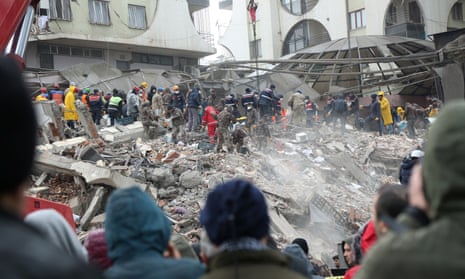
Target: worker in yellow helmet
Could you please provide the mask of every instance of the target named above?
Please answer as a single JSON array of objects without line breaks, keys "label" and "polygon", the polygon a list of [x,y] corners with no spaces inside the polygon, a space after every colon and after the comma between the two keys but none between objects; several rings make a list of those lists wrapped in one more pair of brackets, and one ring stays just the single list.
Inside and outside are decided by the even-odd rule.
[{"label": "worker in yellow helmet", "polygon": [[147,82],[143,81],[145,82],[142,82],[140,88],[142,92],[142,98],[143,102],[147,101],[148,100],[147,95],[146,89],[148,86]]}]

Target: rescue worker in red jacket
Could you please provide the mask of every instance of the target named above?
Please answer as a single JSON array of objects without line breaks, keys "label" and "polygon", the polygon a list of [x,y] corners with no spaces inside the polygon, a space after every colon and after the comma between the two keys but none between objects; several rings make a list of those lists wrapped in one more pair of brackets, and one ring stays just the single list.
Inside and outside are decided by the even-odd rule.
[{"label": "rescue worker in red jacket", "polygon": [[217,121],[219,112],[218,111],[214,106],[210,105],[205,108],[205,113],[203,114],[202,121],[202,125],[203,127],[207,126],[208,136],[209,134],[210,143],[215,144],[216,144],[214,137],[215,135],[217,125]]}]

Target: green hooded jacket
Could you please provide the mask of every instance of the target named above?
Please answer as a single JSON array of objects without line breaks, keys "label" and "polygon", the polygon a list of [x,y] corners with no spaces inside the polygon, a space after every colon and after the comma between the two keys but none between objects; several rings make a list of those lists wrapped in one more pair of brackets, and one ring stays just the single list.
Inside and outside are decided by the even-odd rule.
[{"label": "green hooded jacket", "polygon": [[446,106],[430,129],[424,158],[422,164],[422,171],[425,195],[429,203],[429,209],[428,214],[432,222],[427,226],[399,234],[391,233],[387,235],[376,244],[365,257],[362,267],[356,278],[362,279],[405,278],[413,279],[444,278],[452,279],[457,278],[465,278],[465,266],[464,262],[465,254],[465,102],[458,102]]}]

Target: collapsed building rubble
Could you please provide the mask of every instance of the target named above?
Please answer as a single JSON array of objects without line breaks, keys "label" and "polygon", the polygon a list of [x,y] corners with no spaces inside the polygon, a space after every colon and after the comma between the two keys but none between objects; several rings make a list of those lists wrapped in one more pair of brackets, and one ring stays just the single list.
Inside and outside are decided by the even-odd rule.
[{"label": "collapsed building rubble", "polygon": [[[327,258],[335,249],[335,244],[348,234],[353,232],[370,217],[370,203],[377,187],[384,182],[397,181],[397,173],[402,157],[422,142],[395,135],[379,137],[369,133],[352,130],[344,134],[334,131],[332,127],[322,125],[317,128],[282,131],[279,126],[273,127],[273,140],[265,152],[258,152],[249,140],[249,154],[229,153],[214,153],[206,135],[193,133],[189,142],[177,144],[166,143],[163,138],[144,140],[128,136],[130,130],[141,124],[137,122],[132,127],[100,129],[100,136],[106,140],[80,137],[39,146],[35,167],[34,184],[31,191],[34,195],[69,204],[77,215],[81,216],[81,229],[85,231],[102,225],[104,221],[104,206],[109,194],[116,188],[138,185],[153,197],[166,214],[173,224],[174,231],[194,240],[199,234],[200,227],[198,217],[209,189],[226,180],[239,177],[249,179],[262,189],[268,200],[272,222],[272,236],[283,244],[298,236],[308,239],[314,255],[320,258]],[[114,137],[108,137],[109,129]]]}]

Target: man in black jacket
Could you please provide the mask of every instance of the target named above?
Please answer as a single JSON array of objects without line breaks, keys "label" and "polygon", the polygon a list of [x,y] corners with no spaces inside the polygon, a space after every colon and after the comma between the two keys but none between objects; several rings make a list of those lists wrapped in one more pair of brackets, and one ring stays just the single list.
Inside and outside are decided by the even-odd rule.
[{"label": "man in black jacket", "polygon": [[0,116],[4,119],[12,119],[16,121],[6,121],[0,128],[0,146],[4,147],[0,161],[0,259],[0,278],[101,278],[95,272],[77,259],[73,258],[62,252],[37,231],[25,224],[21,218],[24,201],[24,191],[28,185],[28,179],[33,163],[36,139],[36,121],[31,101],[23,81],[18,67],[12,60],[5,58],[0,58],[0,82],[2,86],[2,97],[9,104],[0,111]]}]

